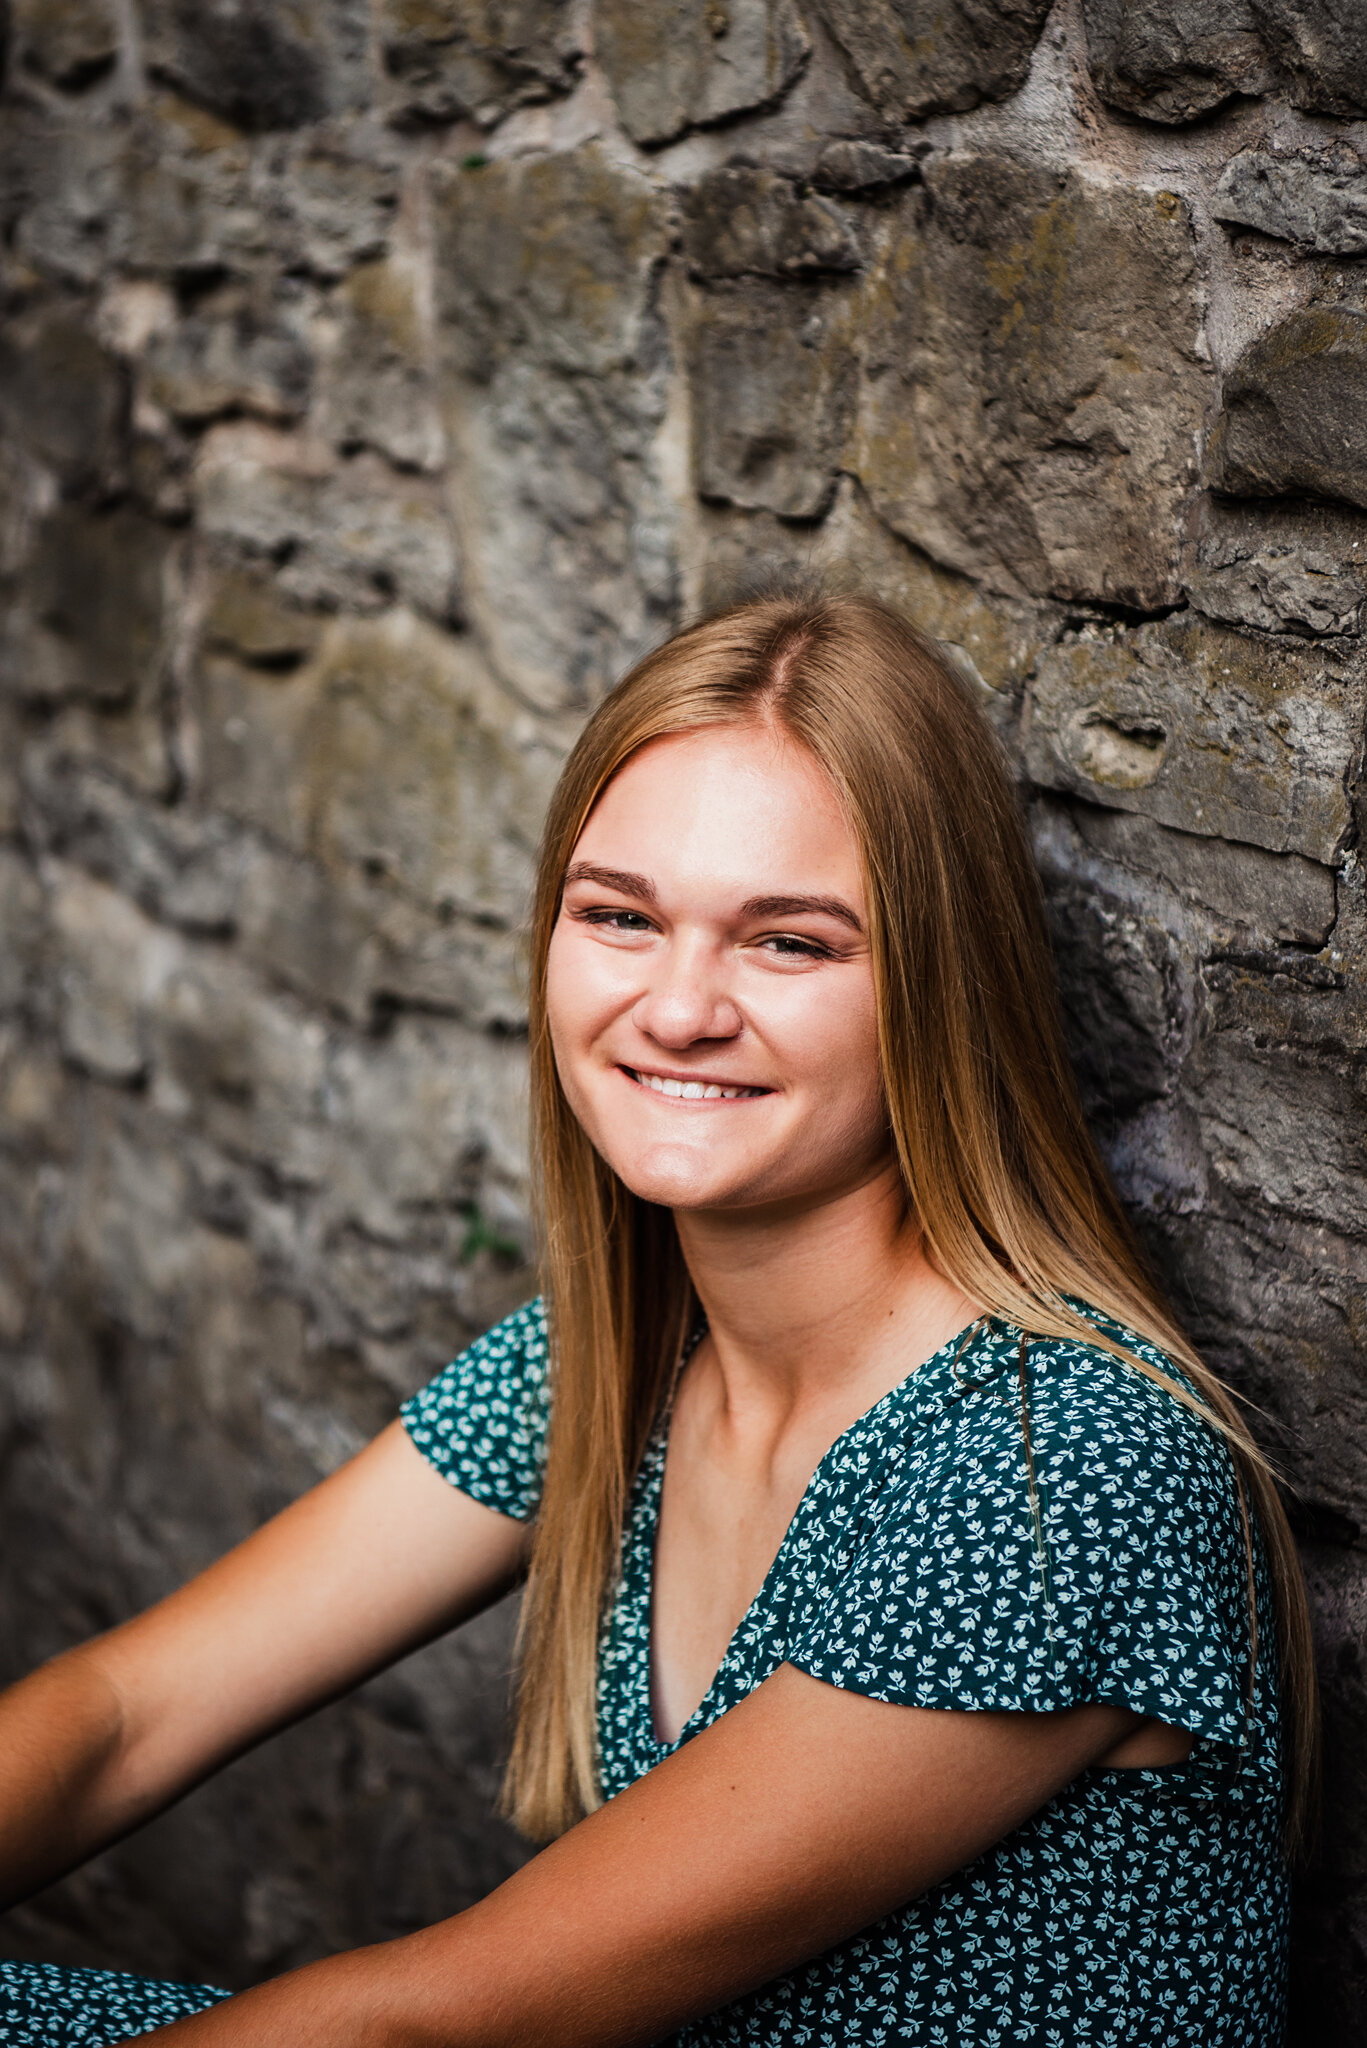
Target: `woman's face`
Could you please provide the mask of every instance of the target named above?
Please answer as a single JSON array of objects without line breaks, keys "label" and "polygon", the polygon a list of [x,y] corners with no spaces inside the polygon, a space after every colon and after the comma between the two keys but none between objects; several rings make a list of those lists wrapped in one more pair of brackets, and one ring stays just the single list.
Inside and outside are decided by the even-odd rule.
[{"label": "woman's face", "polygon": [[832,783],[803,747],[767,725],[750,725],[665,737],[635,753],[605,788],[574,850],[548,960],[548,1016],[559,1073],[571,1106],[598,1151],[636,1195],[677,1210],[734,1210],[826,1200],[873,1177],[891,1157],[878,1069],[876,1009],[864,891],[856,847]]}]

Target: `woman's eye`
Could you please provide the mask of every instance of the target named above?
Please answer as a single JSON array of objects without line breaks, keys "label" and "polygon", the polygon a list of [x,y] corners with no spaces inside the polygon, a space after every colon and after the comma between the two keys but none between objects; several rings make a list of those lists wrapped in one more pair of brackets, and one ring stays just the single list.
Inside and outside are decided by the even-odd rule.
[{"label": "woman's eye", "polygon": [[818,942],[789,934],[773,934],[762,942],[781,958],[800,959],[815,959],[828,957],[827,949]]},{"label": "woman's eye", "polygon": [[585,921],[599,927],[633,933],[652,930],[651,922],[641,913],[629,910],[594,909],[582,913]]}]

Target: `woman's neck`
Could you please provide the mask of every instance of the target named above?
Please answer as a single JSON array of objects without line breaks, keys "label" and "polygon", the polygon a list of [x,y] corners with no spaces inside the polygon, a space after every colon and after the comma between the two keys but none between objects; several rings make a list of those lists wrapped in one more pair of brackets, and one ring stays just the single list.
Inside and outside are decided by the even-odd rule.
[{"label": "woman's neck", "polygon": [[976,1306],[929,1262],[915,1220],[908,1215],[900,1175],[891,1162],[863,1182],[826,1199],[779,1213],[675,1212],[681,1246],[710,1325],[711,1347],[729,1403],[766,1408],[777,1425],[807,1407],[868,1405],[973,1319]]}]

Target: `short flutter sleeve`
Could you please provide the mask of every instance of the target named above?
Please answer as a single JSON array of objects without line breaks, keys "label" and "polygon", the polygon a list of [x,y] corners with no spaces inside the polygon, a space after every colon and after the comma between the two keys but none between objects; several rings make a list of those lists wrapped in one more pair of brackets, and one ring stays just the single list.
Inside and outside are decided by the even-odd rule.
[{"label": "short flutter sleeve", "polygon": [[888,1473],[837,1582],[789,1650],[789,1662],[836,1686],[889,1701],[943,1708],[1051,1710],[1092,1701],[1123,1704],[1215,1742],[1238,1744],[1243,1736],[1251,1655],[1245,1542],[1231,1455],[1218,1433],[1165,1390],[1094,1345],[1031,1339],[1027,1367],[1029,1454],[1018,1370],[1019,1333],[998,1327],[967,1356],[962,1380],[948,1375],[884,1448]]},{"label": "short flutter sleeve", "polygon": [[543,1304],[538,1298],[495,1325],[411,1398],[401,1409],[401,1420],[415,1446],[450,1483],[479,1502],[521,1521],[535,1517],[541,1497],[549,1408],[547,1332]]}]

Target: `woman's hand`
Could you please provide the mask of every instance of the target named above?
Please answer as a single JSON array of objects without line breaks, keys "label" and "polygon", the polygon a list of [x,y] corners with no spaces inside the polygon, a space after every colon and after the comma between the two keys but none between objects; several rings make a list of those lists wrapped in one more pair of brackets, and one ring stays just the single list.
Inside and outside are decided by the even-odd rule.
[{"label": "woman's hand", "polygon": [[737,1707],[537,1857],[475,1908],[412,1937],[310,1966],[163,2031],[186,2048],[547,2048],[625,2048],[648,2043],[846,1938],[965,1865],[1020,1824],[1081,1771],[1104,1757],[1140,1723],[1126,1708],[1096,1704],[1050,1714],[939,1711],[886,1704],[836,1689],[786,1664]]},{"label": "woman's hand", "polygon": [[514,1584],[526,1554],[526,1526],[479,1505],[441,1479],[395,1422],[356,1458],[183,1589],[129,1623],[54,1660],[0,1697],[0,1907],[41,1887],[154,1814],[223,1763],[482,1608]]}]

